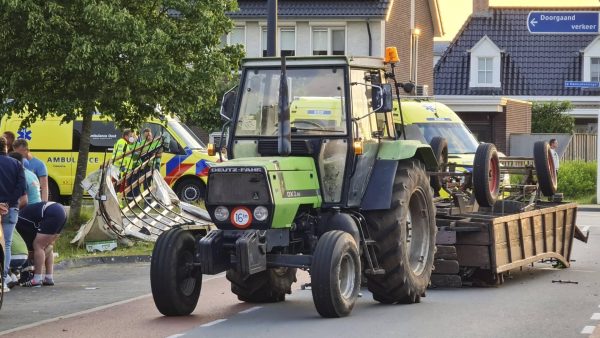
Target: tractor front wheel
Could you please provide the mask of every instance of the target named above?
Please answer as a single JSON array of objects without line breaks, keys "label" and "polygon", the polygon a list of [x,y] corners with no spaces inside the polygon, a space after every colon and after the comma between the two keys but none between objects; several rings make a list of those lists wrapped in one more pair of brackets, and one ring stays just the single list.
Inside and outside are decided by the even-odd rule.
[{"label": "tractor front wheel", "polygon": [[195,248],[195,239],[191,232],[175,228],[162,233],[159,237],[154,248],[152,255],[150,273],[151,290],[156,307],[165,316],[178,316],[189,315],[196,307],[200,294],[202,282],[202,275],[199,267],[194,264]]},{"label": "tractor front wheel", "polygon": [[361,267],[357,244],[351,234],[343,231],[336,230],[326,232],[317,242],[310,271],[313,301],[317,310],[321,316],[329,318],[343,317],[348,315],[352,310],[359,293],[361,282]]},{"label": "tractor front wheel", "polygon": [[280,268],[270,268],[266,270],[249,276],[245,278],[236,271],[232,269],[227,271],[226,277],[231,283],[231,291],[238,296],[239,301],[254,303],[268,303],[284,301],[286,294],[291,294],[291,286],[296,280],[296,268],[278,267]]}]

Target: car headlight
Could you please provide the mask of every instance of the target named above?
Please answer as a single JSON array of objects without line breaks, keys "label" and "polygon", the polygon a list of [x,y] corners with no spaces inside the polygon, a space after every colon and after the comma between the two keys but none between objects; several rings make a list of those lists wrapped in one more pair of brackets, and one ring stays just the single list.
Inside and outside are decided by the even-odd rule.
[{"label": "car headlight", "polygon": [[215,209],[214,214],[215,218],[219,221],[224,221],[228,219],[229,215],[229,210],[224,206],[219,206]]},{"label": "car headlight", "polygon": [[255,219],[259,221],[263,221],[267,219],[268,215],[268,210],[266,207],[262,206],[258,206],[254,209],[253,214]]}]

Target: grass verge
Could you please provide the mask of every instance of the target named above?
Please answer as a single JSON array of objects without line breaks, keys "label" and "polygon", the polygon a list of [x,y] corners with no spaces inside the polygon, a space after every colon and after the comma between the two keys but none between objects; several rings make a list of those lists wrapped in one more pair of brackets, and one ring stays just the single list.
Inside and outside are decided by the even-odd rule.
[{"label": "grass verge", "polygon": [[[92,253],[88,252],[84,247],[79,247],[75,244],[70,243],[75,236],[79,228],[79,225],[74,225],[68,222],[54,245],[54,252],[58,253],[58,256],[55,260],[56,263],[66,260],[93,257],[107,257],[124,256],[147,255],[151,254],[155,243],[150,242],[138,241],[132,240],[133,244],[131,247],[119,246],[113,251],[96,252]],[[93,204],[84,202],[82,208],[80,225],[86,223],[93,215]]]}]

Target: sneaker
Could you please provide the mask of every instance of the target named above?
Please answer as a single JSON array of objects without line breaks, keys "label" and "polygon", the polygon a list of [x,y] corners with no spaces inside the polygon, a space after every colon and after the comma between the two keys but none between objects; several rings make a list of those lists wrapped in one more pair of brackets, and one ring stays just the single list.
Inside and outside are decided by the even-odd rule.
[{"label": "sneaker", "polygon": [[6,293],[10,291],[10,289],[7,285],[3,285],[3,292]]},{"label": "sneaker", "polygon": [[42,283],[34,280],[35,279],[33,279],[21,284],[21,286],[26,287],[41,287],[42,285]]},{"label": "sneaker", "polygon": [[42,283],[42,285],[47,286],[53,286],[55,285],[53,280],[51,279],[44,279]]}]

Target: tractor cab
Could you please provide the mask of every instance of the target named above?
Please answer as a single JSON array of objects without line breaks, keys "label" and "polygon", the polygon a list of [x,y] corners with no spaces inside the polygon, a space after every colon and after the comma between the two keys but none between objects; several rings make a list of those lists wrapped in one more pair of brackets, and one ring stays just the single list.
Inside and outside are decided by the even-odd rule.
[{"label": "tractor cab", "polygon": [[[229,166],[242,159],[277,156],[308,157],[314,161],[321,189],[319,197],[325,205],[349,206],[359,204],[364,187],[352,180],[363,152],[374,147],[383,139],[396,139],[391,110],[391,87],[385,84],[384,65],[383,60],[371,58],[322,57],[295,57],[286,59],[285,71],[287,94],[283,100],[281,96],[282,68],[280,58],[245,59],[240,85],[235,102],[226,114],[231,117],[228,147],[230,161],[222,165]],[[279,150],[281,124],[289,124],[290,154],[281,154]],[[289,107],[289,121],[280,118],[281,104]]]}]

